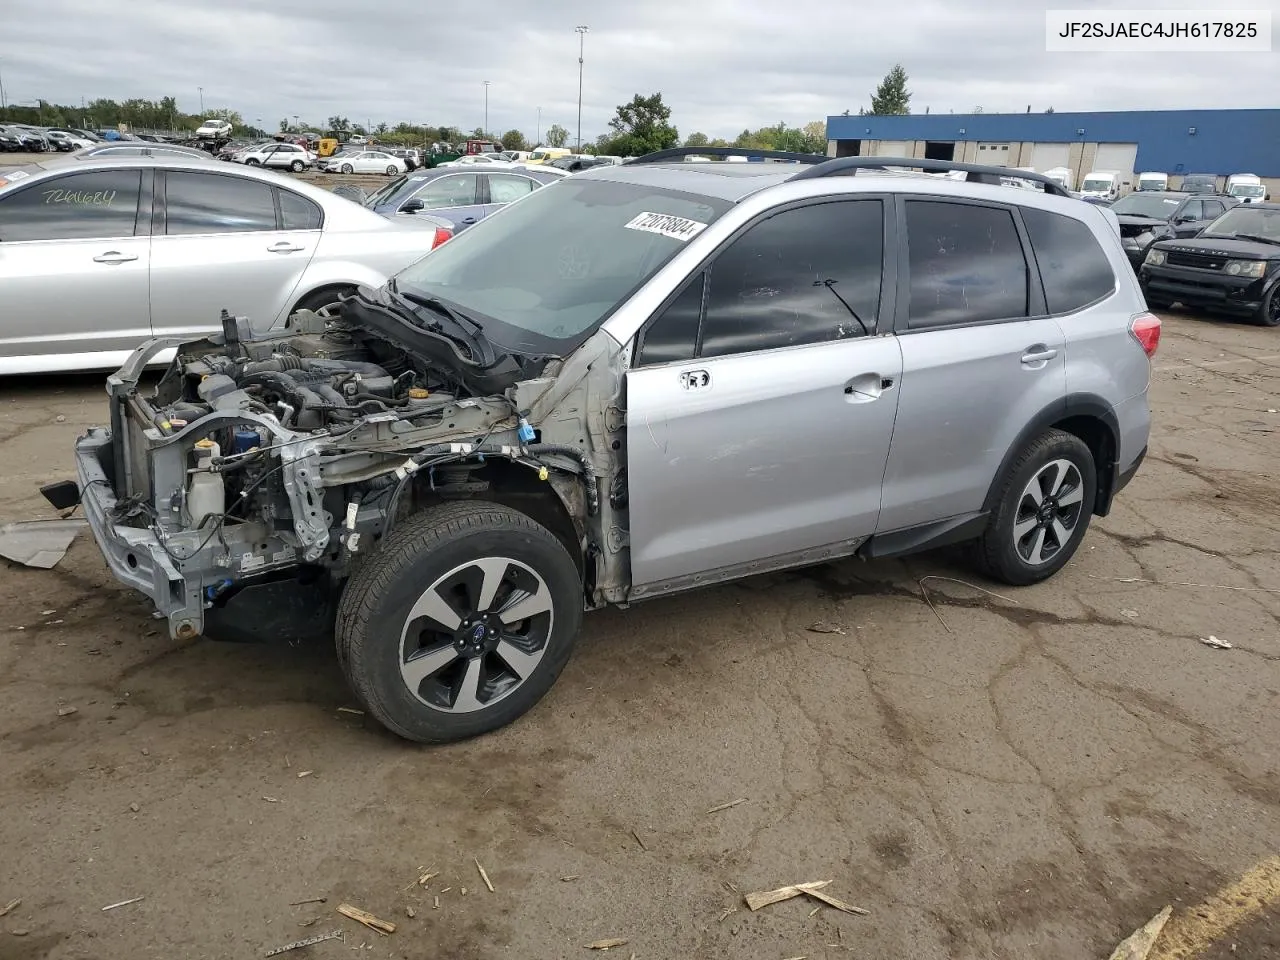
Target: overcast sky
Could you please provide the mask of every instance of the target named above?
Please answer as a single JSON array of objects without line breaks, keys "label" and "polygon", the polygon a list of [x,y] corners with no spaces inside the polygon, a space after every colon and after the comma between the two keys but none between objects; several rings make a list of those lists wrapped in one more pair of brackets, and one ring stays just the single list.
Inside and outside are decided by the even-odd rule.
[{"label": "overcast sky", "polygon": [[[296,113],[315,125],[338,113],[357,123],[409,120],[471,129],[485,122],[484,80],[489,80],[489,129],[498,132],[517,127],[532,138],[555,122],[577,132],[578,24],[587,24],[582,125],[584,141],[604,132],[616,107],[635,93],[662,92],[683,138],[697,129],[715,138],[782,121],[796,125],[869,104],[870,91],[896,61],[909,73],[913,112],[969,111],[1078,110],[1205,107],[1273,107],[1280,82],[1280,54],[1046,54],[1044,6],[1013,0],[912,0],[901,5],[824,0],[475,0],[447,2],[316,0],[169,0],[103,4],[100,0],[5,0],[0,29],[0,73],[9,102],[176,96],[183,110],[197,112],[201,86],[206,109],[229,107],[270,129]],[[1269,9],[1280,24],[1280,0],[1246,0],[1226,5]],[[1118,7],[1076,0],[1054,6]],[[1163,8],[1195,6],[1164,0]]]}]

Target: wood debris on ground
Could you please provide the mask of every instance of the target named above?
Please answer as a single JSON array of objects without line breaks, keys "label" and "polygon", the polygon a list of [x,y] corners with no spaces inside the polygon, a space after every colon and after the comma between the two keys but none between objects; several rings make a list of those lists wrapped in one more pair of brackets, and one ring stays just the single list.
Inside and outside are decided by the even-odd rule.
[{"label": "wood debris on ground", "polygon": [[315,897],[289,903],[290,906],[296,906],[328,902],[326,897]]},{"label": "wood debris on ground", "polygon": [[416,917],[416,912],[411,905],[405,907],[407,917],[411,918],[411,919]]},{"label": "wood debris on ground", "polygon": [[717,805],[706,811],[707,815],[717,813],[737,806],[744,803],[748,802],[748,798],[740,798],[735,800]]},{"label": "wood debris on ground", "polygon": [[1116,947],[1107,960],[1146,960],[1172,912],[1172,906],[1166,906],[1142,927],[1137,930]]},{"label": "wood debris on ground", "polygon": [[262,799],[263,800],[270,803],[276,803],[280,802],[278,798],[273,797],[269,796],[263,796]]},{"label": "wood debris on ground", "polygon": [[580,875],[570,875],[566,876],[563,876],[560,878],[561,882],[571,882],[576,880],[580,878]]},{"label": "wood debris on ground", "polygon": [[361,909],[347,903],[343,903],[336,908],[339,913],[383,935],[388,935],[395,932],[397,926],[392,922],[383,920]]},{"label": "wood debris on ground", "polygon": [[303,927],[307,927],[312,926],[318,922],[320,918],[314,917],[299,922],[299,926]]},{"label": "wood debris on ground", "polygon": [[348,707],[338,707],[336,712],[363,716],[365,711]]},{"label": "wood debris on ground", "polygon": [[341,930],[336,930],[329,933],[293,942],[267,951],[263,956],[271,957],[291,951],[324,942],[341,938],[343,934]]},{"label": "wood debris on ground", "polygon": [[625,938],[610,938],[594,941],[584,946],[588,949],[601,950],[607,950],[627,944],[629,941]]},{"label": "wood debris on ground", "polygon": [[308,777],[312,775],[314,771],[310,770],[300,771],[297,775],[299,779]]},{"label": "wood debris on ground", "polygon": [[494,892],[494,887],[484,868],[480,863],[477,858],[473,858],[481,878],[489,891],[490,893]]},{"label": "wood debris on ground", "polygon": [[641,848],[643,850],[647,851],[647,847],[643,840],[635,829],[631,829],[631,834]]},{"label": "wood debris on ground", "polygon": [[825,621],[818,621],[807,628],[808,632],[823,634],[830,634],[847,635],[845,629],[838,625]]},{"label": "wood debris on ground", "polygon": [[1227,641],[1221,640],[1213,635],[1206,638],[1200,638],[1200,642],[1205,645],[1217,649],[1233,649],[1233,645]]},{"label": "wood debris on ground", "polygon": [[69,716],[78,713],[78,708],[71,706],[63,706],[58,709],[57,714],[60,717]]},{"label": "wood debris on ground", "polygon": [[22,898],[16,898],[0,908],[0,917],[4,917],[22,904]]},{"label": "wood debris on ground", "polygon": [[125,906],[140,902],[145,899],[143,896],[122,901],[105,906],[100,909],[104,912]]},{"label": "wood debris on ground", "polygon": [[731,906],[724,910],[719,917],[717,922],[722,922],[733,913],[737,912],[737,908]]},{"label": "wood debris on ground", "polygon": [[433,909],[438,909],[440,904],[439,896],[437,894],[433,899]]},{"label": "wood debris on ground", "polygon": [[774,890],[747,894],[745,900],[749,908],[754,911],[769,905],[802,896],[806,896],[846,913],[865,916],[869,915],[869,911],[849,904],[821,890],[829,885],[831,881],[815,881],[782,887]]}]

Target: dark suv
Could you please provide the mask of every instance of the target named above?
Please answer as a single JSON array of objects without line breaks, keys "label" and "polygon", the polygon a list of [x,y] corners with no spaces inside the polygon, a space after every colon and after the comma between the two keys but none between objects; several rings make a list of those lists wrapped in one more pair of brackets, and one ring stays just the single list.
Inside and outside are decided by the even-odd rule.
[{"label": "dark suv", "polygon": [[1192,195],[1184,192],[1145,191],[1128,194],[1112,204],[1111,209],[1119,220],[1123,247],[1135,271],[1140,268],[1151,245],[1158,240],[1192,237],[1239,201],[1229,197]]}]

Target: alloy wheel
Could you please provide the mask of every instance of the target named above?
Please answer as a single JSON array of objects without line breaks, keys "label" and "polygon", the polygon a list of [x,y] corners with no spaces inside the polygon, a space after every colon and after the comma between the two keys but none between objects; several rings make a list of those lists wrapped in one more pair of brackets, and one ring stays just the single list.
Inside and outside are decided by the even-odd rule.
[{"label": "alloy wheel", "polygon": [[490,707],[520,687],[534,672],[546,652],[553,625],[553,604],[549,587],[540,575],[519,561],[503,557],[487,557],[461,564],[437,579],[416,599],[401,630],[400,675],[413,696],[428,707],[448,713],[471,713]]},{"label": "alloy wheel", "polygon": [[1028,565],[1039,566],[1048,563],[1069,543],[1080,521],[1083,509],[1084,481],[1077,466],[1067,459],[1054,459],[1040,468],[1027,485],[1018,500],[1012,532],[1015,551]]}]

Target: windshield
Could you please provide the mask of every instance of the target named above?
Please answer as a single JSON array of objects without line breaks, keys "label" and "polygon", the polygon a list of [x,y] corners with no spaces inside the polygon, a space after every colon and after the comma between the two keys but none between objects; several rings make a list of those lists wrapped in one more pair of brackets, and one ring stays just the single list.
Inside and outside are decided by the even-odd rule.
[{"label": "windshield", "polygon": [[402,175],[381,188],[365,199],[364,206],[371,208],[387,202],[408,183],[408,178]]},{"label": "windshield", "polygon": [[481,322],[490,338],[515,351],[562,356],[577,345],[640,286],[682,249],[685,243],[732,206],[726,201],[647,186],[572,177],[535,191],[460,234],[399,274],[395,280],[400,289],[443,299]]},{"label": "windshield", "polygon": [[1114,203],[1111,208],[1116,214],[1136,216],[1167,220],[1179,205],[1181,201],[1177,198],[1150,196],[1141,196],[1138,192],[1122,198]]},{"label": "windshield", "polygon": [[1106,192],[1110,190],[1112,186],[1112,182],[1107,179],[1086,179],[1082,186],[1082,192]]},{"label": "windshield", "polygon": [[1265,191],[1261,185],[1243,184],[1235,184],[1229,189],[1229,194],[1234,197],[1263,198]]},{"label": "windshield", "polygon": [[1199,236],[1204,237],[1230,238],[1240,235],[1248,235],[1262,237],[1280,242],[1280,209],[1262,208],[1252,204],[1236,206],[1212,222]]},{"label": "windshield", "polygon": [[1168,183],[1163,179],[1152,178],[1150,179],[1142,179],[1139,183],[1139,191],[1155,191],[1164,190]]}]

